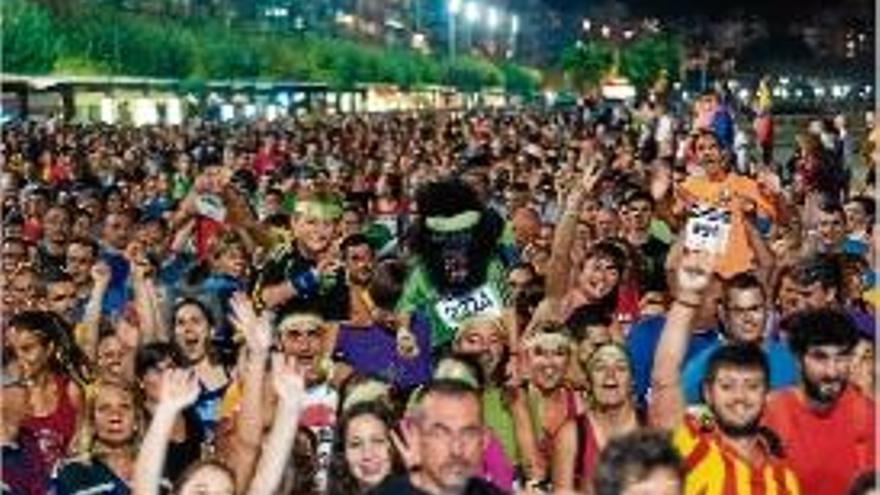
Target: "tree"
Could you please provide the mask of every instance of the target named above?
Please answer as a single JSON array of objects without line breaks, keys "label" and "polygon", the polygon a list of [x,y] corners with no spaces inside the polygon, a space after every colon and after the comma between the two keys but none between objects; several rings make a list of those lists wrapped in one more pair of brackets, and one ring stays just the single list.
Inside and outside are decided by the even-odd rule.
[{"label": "tree", "polygon": [[580,45],[567,48],[562,54],[562,65],[572,87],[577,91],[582,92],[589,88],[597,86],[605,75],[610,71],[614,61],[614,48],[606,41],[590,40]]},{"label": "tree", "polygon": [[48,12],[40,6],[21,0],[5,0],[2,6],[3,29],[2,27],[3,71],[31,74],[49,73],[58,51],[56,29]]},{"label": "tree", "polygon": [[638,38],[621,51],[621,72],[638,88],[645,88],[653,84],[664,70],[667,74],[678,75],[681,62],[681,43],[677,38],[667,35],[649,35]]}]

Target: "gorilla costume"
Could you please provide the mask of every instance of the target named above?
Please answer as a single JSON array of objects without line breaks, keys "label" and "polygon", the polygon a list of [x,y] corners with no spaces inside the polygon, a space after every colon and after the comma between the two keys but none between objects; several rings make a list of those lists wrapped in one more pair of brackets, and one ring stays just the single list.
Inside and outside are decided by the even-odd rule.
[{"label": "gorilla costume", "polygon": [[414,260],[396,310],[401,313],[421,312],[428,316],[431,325],[432,349],[436,351],[452,343],[461,322],[471,317],[481,315],[500,315],[502,308],[508,305],[510,294],[506,278],[513,248],[502,241],[505,228],[504,220],[496,213],[482,204],[476,192],[460,179],[446,179],[427,184],[417,192],[418,219],[413,228],[410,239]]}]

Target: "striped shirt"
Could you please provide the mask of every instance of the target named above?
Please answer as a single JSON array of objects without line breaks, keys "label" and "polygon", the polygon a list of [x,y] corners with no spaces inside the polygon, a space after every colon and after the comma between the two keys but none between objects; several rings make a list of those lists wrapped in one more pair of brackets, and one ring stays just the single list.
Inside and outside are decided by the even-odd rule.
[{"label": "striped shirt", "polygon": [[765,461],[756,465],[741,457],[722,441],[718,432],[711,420],[689,413],[682,424],[674,431],[673,442],[683,458],[686,474],[684,495],[800,495],[799,485],[794,473],[777,457],[773,457],[765,445]]}]

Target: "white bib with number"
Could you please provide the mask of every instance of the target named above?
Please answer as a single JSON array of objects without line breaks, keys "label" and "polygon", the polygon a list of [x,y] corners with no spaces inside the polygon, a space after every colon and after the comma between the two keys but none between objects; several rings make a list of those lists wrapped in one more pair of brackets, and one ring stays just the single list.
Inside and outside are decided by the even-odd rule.
[{"label": "white bib with number", "polygon": [[501,300],[498,294],[487,284],[485,284],[462,296],[444,298],[436,303],[435,308],[443,323],[449,327],[457,330],[462,321],[477,315],[500,316],[502,308]]}]

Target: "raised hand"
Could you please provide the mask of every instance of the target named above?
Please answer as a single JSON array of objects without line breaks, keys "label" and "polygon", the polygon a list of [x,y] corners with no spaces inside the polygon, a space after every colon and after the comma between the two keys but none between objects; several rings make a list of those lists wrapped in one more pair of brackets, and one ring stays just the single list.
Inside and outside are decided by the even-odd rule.
[{"label": "raised hand", "polygon": [[199,394],[199,385],[194,371],[190,369],[170,369],[165,371],[162,377],[160,388],[159,401],[159,407],[177,413],[196,402]]},{"label": "raised hand", "polygon": [[289,356],[285,356],[279,353],[275,353],[272,357],[272,382],[275,393],[278,395],[281,406],[288,410],[301,411],[305,404],[306,396],[304,375],[297,362],[295,357]]},{"label": "raised hand", "polygon": [[405,418],[399,422],[399,432],[393,428],[390,433],[392,442],[397,450],[407,470],[409,470],[421,465],[421,456],[415,436],[414,425],[409,419]]},{"label": "raised hand", "polygon": [[707,290],[712,281],[715,263],[715,254],[703,251],[686,251],[682,256],[679,267],[677,271],[677,288],[679,293],[702,294]]},{"label": "raised hand", "polygon": [[97,286],[106,288],[109,284],[111,279],[111,268],[103,261],[99,261],[92,266],[90,273],[93,283]]},{"label": "raised hand", "polygon": [[229,301],[232,313],[229,317],[230,322],[243,334],[247,348],[251,353],[266,354],[272,345],[272,330],[268,315],[264,313],[258,316],[254,308],[253,303],[248,296],[240,292],[236,292]]},{"label": "raised hand", "polygon": [[583,168],[576,184],[569,195],[566,204],[567,211],[579,211],[582,203],[586,196],[592,192],[598,183],[602,173],[602,168],[598,159],[590,158],[582,161]]},{"label": "raised hand", "polygon": [[405,324],[403,326],[399,326],[397,330],[396,337],[397,350],[398,354],[407,359],[413,359],[419,356],[420,350],[418,344],[414,335]]}]

